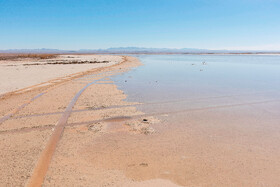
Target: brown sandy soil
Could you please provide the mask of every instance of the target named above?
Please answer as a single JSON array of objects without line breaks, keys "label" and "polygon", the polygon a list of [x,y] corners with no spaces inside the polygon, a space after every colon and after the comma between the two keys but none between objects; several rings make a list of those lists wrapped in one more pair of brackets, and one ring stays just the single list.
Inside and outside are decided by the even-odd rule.
[{"label": "brown sandy soil", "polygon": [[[82,151],[96,139],[105,135],[123,133],[133,135],[146,136],[154,133],[154,129],[150,125],[159,121],[155,118],[149,117],[144,121],[141,117],[130,119],[128,117],[144,114],[131,105],[136,104],[123,101],[126,97],[123,92],[117,89],[109,77],[125,71],[142,64],[133,57],[123,57],[123,62],[119,64],[110,63],[110,67],[104,68],[94,72],[89,72],[84,75],[82,74],[77,77],[42,87],[38,87],[22,92],[16,92],[1,98],[0,104],[1,119],[11,113],[10,117],[0,123],[0,128],[1,166],[0,173],[1,179],[0,186],[22,186],[31,184],[35,169],[39,164],[38,160],[42,157],[51,137],[53,133],[57,131],[56,126],[67,107],[75,95],[90,82],[95,82],[87,88],[78,99],[72,110],[80,112],[73,112],[68,121],[69,126],[65,125],[65,129],[52,158],[50,164],[43,182],[43,186],[99,186],[111,184],[122,186],[149,186],[153,185],[164,186],[177,186],[170,181],[161,179],[153,179],[141,182],[137,182],[132,178],[128,178],[122,170],[106,168],[100,168],[88,163]],[[18,111],[16,109],[24,103],[29,103]],[[41,93],[45,93],[34,100],[29,100]],[[113,106],[124,106],[119,108]],[[86,124],[78,124],[84,122]]]}]

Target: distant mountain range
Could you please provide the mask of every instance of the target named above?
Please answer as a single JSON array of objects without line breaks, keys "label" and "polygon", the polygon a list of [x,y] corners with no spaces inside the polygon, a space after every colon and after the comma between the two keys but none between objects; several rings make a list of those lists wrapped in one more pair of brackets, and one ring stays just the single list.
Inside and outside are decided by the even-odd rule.
[{"label": "distant mountain range", "polygon": [[54,53],[58,54],[69,53],[74,54],[81,53],[85,54],[86,53],[107,54],[248,54],[263,54],[261,53],[267,54],[271,54],[280,53],[280,49],[279,51],[272,51],[250,50],[212,50],[206,49],[184,48],[180,49],[164,48],[151,48],[129,47],[117,47],[119,48],[97,49],[89,49],[71,50],[49,49],[44,48],[38,49],[16,49],[0,50],[0,53]]}]

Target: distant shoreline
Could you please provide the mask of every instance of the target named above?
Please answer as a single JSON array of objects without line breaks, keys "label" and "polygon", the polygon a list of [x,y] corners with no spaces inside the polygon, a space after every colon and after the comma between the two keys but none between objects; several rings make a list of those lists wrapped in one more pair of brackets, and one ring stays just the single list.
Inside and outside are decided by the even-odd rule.
[{"label": "distant shoreline", "polygon": [[267,50],[263,49],[257,50],[252,50],[248,49],[242,50],[215,49],[211,49],[189,48],[158,48],[136,47],[114,47],[116,48],[84,49],[61,49],[49,48],[21,49],[0,49],[0,54],[157,54],[155,55],[164,54],[172,55],[175,54],[198,55],[220,55],[228,54],[232,55],[233,54],[240,55],[247,54],[245,55],[252,54],[275,54],[280,55],[280,49],[276,50]]},{"label": "distant shoreline", "polygon": [[11,55],[26,54],[30,54],[34,55],[39,54],[45,54],[68,55],[126,55],[124,54],[131,55],[280,55],[280,52],[274,53],[269,52],[249,53],[169,53],[165,52],[159,53],[161,52],[156,53],[150,52],[121,52],[95,53],[90,53],[72,52],[30,52],[16,52],[18,53],[10,52],[12,53],[6,52],[0,52],[0,57],[4,55]]}]

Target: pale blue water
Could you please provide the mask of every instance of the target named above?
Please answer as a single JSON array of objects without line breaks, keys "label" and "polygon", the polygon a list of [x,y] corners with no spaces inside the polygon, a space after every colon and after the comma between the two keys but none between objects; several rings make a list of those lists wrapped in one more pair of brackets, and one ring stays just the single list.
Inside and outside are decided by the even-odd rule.
[{"label": "pale blue water", "polygon": [[[280,99],[280,56],[250,55],[138,55],[138,57],[144,65],[118,76],[112,78],[120,89],[124,91],[128,96],[127,100],[148,103],[152,102],[183,101],[178,103],[167,105],[170,107],[183,109],[187,107],[196,107],[200,100],[202,104],[198,106],[205,107],[215,105],[219,105],[249,102],[257,102]],[[153,106],[153,111],[157,111],[157,108]],[[225,101],[224,97],[231,97]],[[183,104],[186,100],[189,105]]]}]

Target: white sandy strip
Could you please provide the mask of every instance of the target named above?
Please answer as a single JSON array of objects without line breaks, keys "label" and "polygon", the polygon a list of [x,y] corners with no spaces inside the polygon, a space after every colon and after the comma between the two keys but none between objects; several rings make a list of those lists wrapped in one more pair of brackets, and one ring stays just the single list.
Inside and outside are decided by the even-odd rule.
[{"label": "white sandy strip", "polygon": [[[57,65],[40,65],[24,66],[21,64],[31,63],[38,63],[55,62],[54,59],[44,60],[40,60],[34,61],[35,60],[12,61],[0,61],[0,95],[9,92],[24,88],[52,80],[52,79],[64,77],[68,75],[85,71],[90,70],[96,68],[110,66],[117,63],[121,62],[122,58],[121,56],[99,55],[60,55],[56,60],[79,61],[77,60],[88,61],[109,61],[109,63],[91,64],[79,64]],[[9,65],[17,65],[15,66],[7,66]]]}]

